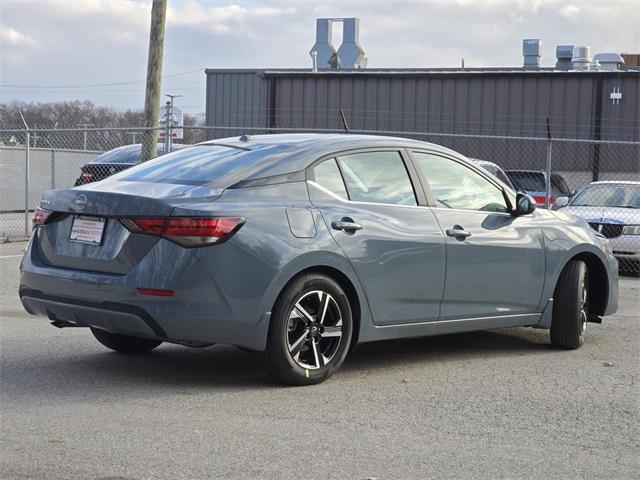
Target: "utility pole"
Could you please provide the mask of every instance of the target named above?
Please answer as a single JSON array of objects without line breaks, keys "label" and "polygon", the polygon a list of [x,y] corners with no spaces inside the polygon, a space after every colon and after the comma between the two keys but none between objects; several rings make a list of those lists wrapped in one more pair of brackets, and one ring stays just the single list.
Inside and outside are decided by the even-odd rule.
[{"label": "utility pole", "polygon": [[151,24],[149,42],[146,88],[143,126],[148,129],[143,134],[141,161],[145,161],[155,157],[157,153],[157,143],[158,131],[152,129],[158,126],[160,103],[160,95],[165,25],[167,0],[153,0],[151,15]]}]

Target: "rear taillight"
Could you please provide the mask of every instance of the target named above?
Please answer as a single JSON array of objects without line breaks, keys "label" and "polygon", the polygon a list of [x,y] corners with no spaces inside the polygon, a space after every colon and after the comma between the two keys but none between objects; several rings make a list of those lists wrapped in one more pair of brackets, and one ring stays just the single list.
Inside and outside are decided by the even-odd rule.
[{"label": "rear taillight", "polygon": [[[546,197],[544,196],[533,196],[534,199],[537,204],[544,205],[546,200]],[[554,204],[554,198],[555,197],[551,196],[549,198],[549,204],[552,205]]]},{"label": "rear taillight", "polygon": [[245,220],[239,217],[171,217],[165,218],[154,217],[150,218],[136,218],[122,219],[121,221],[130,231],[158,235],[186,247],[195,247],[215,244],[227,239],[243,225]]},{"label": "rear taillight", "polygon": [[81,175],[81,179],[86,182],[91,182],[93,178],[93,173],[89,172],[82,172]]},{"label": "rear taillight", "polygon": [[45,224],[47,220],[53,212],[39,207],[37,207],[34,214],[32,221],[32,227],[34,230],[37,226]]}]

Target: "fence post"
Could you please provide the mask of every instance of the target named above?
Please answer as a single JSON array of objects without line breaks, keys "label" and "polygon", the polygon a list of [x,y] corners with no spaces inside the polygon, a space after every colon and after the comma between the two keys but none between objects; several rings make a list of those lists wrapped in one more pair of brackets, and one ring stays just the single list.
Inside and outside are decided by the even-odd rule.
[{"label": "fence post", "polygon": [[51,188],[55,190],[55,150],[51,148]]},{"label": "fence post", "polygon": [[547,126],[547,138],[548,142],[547,147],[546,169],[545,194],[545,208],[550,209],[551,180],[552,162],[552,141],[548,116],[546,120]]},{"label": "fence post", "polygon": [[27,129],[25,132],[25,166],[24,183],[25,187],[24,204],[24,232],[25,236],[29,236],[29,181],[30,159],[30,133]]}]

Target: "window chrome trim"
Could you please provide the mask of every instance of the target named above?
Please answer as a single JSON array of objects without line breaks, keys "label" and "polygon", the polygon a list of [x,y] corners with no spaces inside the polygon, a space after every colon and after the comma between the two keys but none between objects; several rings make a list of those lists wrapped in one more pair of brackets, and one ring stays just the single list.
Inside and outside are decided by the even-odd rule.
[{"label": "window chrome trim", "polygon": [[311,185],[332,197],[338,201],[342,203],[360,205],[370,205],[390,207],[417,208],[423,209],[428,208],[428,206],[418,205],[407,205],[388,203],[367,202],[345,199],[336,195],[324,187],[312,180],[307,179],[306,182]]},{"label": "window chrome trim", "polygon": [[512,217],[514,216],[511,213],[507,212],[497,212],[480,210],[466,209],[453,208],[441,207],[429,207],[433,210],[451,211],[458,212],[471,213],[475,213],[487,215],[498,215]]}]

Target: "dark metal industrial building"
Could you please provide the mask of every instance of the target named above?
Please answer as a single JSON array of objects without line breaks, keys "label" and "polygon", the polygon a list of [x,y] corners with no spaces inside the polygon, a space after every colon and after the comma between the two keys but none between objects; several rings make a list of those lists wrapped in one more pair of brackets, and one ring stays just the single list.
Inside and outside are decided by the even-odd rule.
[{"label": "dark metal industrial building", "polygon": [[[285,131],[298,128],[339,130],[343,128],[339,112],[342,108],[352,130],[399,132],[447,145],[468,155],[495,161],[507,167],[524,168],[519,158],[531,157],[530,144],[509,142],[497,150],[495,141],[471,141],[467,138],[416,135],[417,133],[498,136],[545,137],[548,117],[552,136],[566,138],[640,141],[640,71],[577,71],[505,69],[466,70],[329,70],[314,72],[307,70],[228,70],[208,69],[207,75],[206,124],[211,127],[240,127],[236,130],[213,130],[213,136],[218,137],[250,132],[259,133],[262,126]],[[585,169],[586,156],[592,162],[597,154],[600,169],[612,171],[630,168],[613,159],[597,145],[586,144],[581,148],[571,148],[556,166],[562,170]],[[640,159],[640,151],[635,148],[635,157]]]}]

